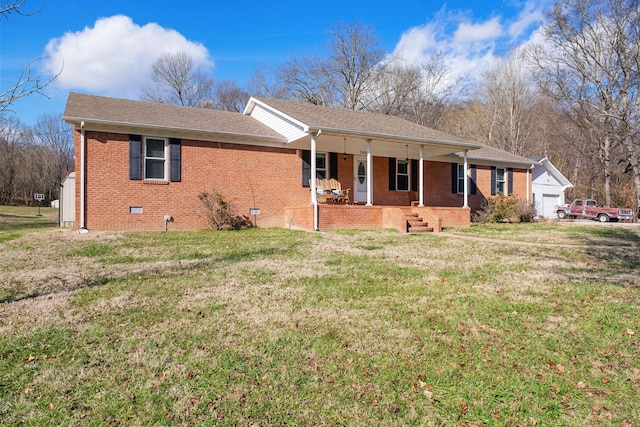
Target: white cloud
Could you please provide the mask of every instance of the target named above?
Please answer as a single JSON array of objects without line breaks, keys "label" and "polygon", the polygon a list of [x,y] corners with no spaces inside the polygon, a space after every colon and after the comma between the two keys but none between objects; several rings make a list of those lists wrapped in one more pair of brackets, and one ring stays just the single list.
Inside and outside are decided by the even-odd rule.
[{"label": "white cloud", "polygon": [[407,64],[416,64],[427,63],[430,57],[435,54],[441,55],[450,72],[450,76],[446,83],[458,80],[473,81],[498,58],[508,55],[512,50],[531,42],[543,17],[543,9],[550,0],[530,0],[522,5],[512,18],[505,18],[500,15],[495,15],[485,20],[474,20],[471,12],[451,12],[443,9],[428,22],[423,25],[411,28],[402,35],[393,52],[394,56],[402,58]]},{"label": "white cloud", "polygon": [[495,39],[501,36],[503,32],[502,26],[498,17],[495,17],[482,23],[475,24],[466,22],[460,23],[453,37],[453,42],[457,44],[476,43]]},{"label": "white cloud", "polygon": [[530,28],[537,25],[543,19],[544,15],[543,11],[546,6],[538,1],[529,0],[525,5],[523,9],[518,13],[516,20],[509,25],[508,30],[509,35],[513,37],[517,37],[521,35]]},{"label": "white cloud", "polygon": [[164,28],[153,22],[140,27],[127,16],[118,15],[110,17],[98,19],[92,27],[86,27],[81,31],[65,34],[61,37],[50,40],[45,49],[46,54],[45,71],[52,74],[62,71],[56,81],[56,87],[66,90],[78,90],[118,97],[137,98],[142,86],[149,83],[152,64],[164,53],[185,51],[192,57],[196,66],[208,69],[214,67],[207,50],[202,44],[191,42],[175,30]]}]

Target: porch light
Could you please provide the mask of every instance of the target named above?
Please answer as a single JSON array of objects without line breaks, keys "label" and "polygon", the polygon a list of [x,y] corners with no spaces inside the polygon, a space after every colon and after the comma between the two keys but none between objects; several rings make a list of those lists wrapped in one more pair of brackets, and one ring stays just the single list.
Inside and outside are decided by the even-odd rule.
[{"label": "porch light", "polygon": [[408,155],[408,143],[406,146],[406,162],[408,163],[409,160]]},{"label": "porch light", "polygon": [[346,138],[344,138],[344,149],[342,157],[345,161],[347,160],[346,145]]}]

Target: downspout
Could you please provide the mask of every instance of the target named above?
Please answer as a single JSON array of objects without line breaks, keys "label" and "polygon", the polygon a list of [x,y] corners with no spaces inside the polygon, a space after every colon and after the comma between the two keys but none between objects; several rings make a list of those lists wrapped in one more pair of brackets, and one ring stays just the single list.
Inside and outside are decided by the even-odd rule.
[{"label": "downspout", "polygon": [[81,133],[81,139],[80,166],[80,227],[79,232],[86,230],[86,226],[85,197],[85,179],[86,181],[85,172],[85,141],[85,122],[81,121],[80,125]]},{"label": "downspout", "polygon": [[317,197],[317,189],[316,185],[317,167],[316,161],[317,145],[317,139],[320,135],[322,131],[318,130],[316,134],[311,134],[311,167],[310,180],[311,198],[311,202],[313,206],[313,216],[314,214],[313,223],[314,231],[319,231],[319,207]]}]

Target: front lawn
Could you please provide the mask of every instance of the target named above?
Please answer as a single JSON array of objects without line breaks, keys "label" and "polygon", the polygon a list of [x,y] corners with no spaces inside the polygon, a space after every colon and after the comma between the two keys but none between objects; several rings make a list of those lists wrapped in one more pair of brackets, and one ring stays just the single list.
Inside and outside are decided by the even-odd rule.
[{"label": "front lawn", "polygon": [[[461,425],[630,425],[640,419],[640,232],[636,227],[614,235],[594,226],[577,231],[561,226],[512,224],[506,228],[488,227],[426,235],[404,235],[390,232],[306,233],[275,229],[256,229],[237,232],[91,233],[80,235],[67,229],[19,228],[0,232],[0,425],[52,425]],[[543,228],[546,245],[531,244],[522,236],[537,236],[536,226]]]}]

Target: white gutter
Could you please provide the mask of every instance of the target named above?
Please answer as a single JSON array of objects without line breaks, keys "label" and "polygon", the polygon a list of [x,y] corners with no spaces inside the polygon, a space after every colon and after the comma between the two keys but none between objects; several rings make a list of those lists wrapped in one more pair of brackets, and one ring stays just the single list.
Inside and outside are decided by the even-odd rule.
[{"label": "white gutter", "polygon": [[[113,121],[109,120],[91,119],[92,129],[102,128],[106,131],[113,131],[113,127],[120,129],[138,129],[153,133],[160,133],[164,134],[169,133],[177,136],[185,134],[188,135],[196,135],[199,137],[208,136],[208,141],[218,141],[222,138],[228,139],[231,143],[237,140],[247,143],[258,141],[263,142],[269,142],[281,144],[288,143],[285,139],[281,137],[250,134],[239,134],[235,132],[221,131],[214,131],[203,129],[186,128],[169,126],[151,125],[133,122]],[[85,119],[79,117],[69,116],[62,116],[63,120],[70,123],[78,122],[82,123]]]}]

